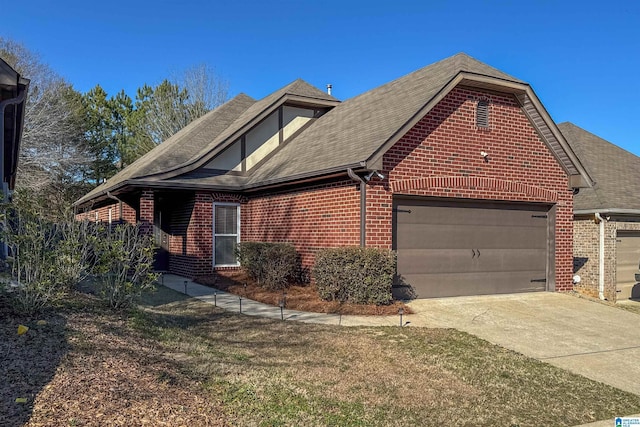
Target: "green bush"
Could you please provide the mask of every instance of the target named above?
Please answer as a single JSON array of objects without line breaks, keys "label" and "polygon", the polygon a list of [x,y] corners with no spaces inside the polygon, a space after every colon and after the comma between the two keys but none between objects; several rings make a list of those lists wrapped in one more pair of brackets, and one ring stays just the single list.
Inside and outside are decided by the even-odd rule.
[{"label": "green bush", "polygon": [[157,279],[157,275],[153,273],[154,246],[152,237],[142,233],[139,225],[121,224],[109,229],[103,230],[96,244],[94,256],[96,260],[94,270],[98,279],[99,294],[110,307],[118,309],[131,305],[143,292],[152,290]]},{"label": "green bush", "polygon": [[253,242],[242,242],[236,247],[236,252],[241,266],[248,275],[259,284],[267,289],[278,290],[286,288],[291,281],[296,279],[299,271],[299,258],[295,249],[292,245],[285,243]]},{"label": "green bush", "polygon": [[388,304],[392,302],[392,294],[391,290],[394,276],[396,271],[396,256],[394,251],[373,248],[344,247],[340,248],[329,248],[321,250],[316,254],[316,260],[312,271],[321,299],[362,304]]},{"label": "green bush", "polygon": [[96,275],[101,289],[101,294],[112,307],[117,308],[128,305],[143,291],[152,287],[155,277],[152,273],[153,245],[151,238],[140,233],[139,227],[127,225],[117,226],[110,230],[104,226],[87,221],[76,221],[72,213],[54,218],[48,218],[42,204],[27,192],[16,194],[14,202],[0,205],[0,212],[4,211],[4,227],[0,228],[0,236],[9,248],[8,265],[12,282],[16,284],[9,293],[5,285],[0,285],[0,291],[8,294],[11,305],[14,310],[27,313],[34,313],[46,307],[91,275]]},{"label": "green bush", "polygon": [[2,205],[6,220],[2,232],[2,240],[6,243],[9,250],[8,264],[15,286],[10,296],[13,308],[19,312],[30,313],[37,312],[68,291],[83,274],[83,268],[86,264],[83,255],[82,247],[84,243],[82,227],[71,218],[61,219],[58,223],[47,220],[38,205],[28,197],[16,197],[15,203]]}]

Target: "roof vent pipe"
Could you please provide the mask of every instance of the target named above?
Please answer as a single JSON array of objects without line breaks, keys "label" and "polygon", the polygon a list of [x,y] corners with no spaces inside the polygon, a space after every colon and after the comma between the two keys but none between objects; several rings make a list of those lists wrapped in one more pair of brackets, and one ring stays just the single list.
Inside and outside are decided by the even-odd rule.
[{"label": "roof vent pipe", "polygon": [[330,95],[332,95],[332,84],[327,84],[326,86],[327,90],[327,94]]}]

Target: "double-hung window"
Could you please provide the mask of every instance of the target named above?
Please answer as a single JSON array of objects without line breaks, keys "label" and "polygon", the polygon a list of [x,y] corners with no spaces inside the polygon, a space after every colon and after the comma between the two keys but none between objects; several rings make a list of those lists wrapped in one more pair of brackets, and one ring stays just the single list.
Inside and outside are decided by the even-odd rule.
[{"label": "double-hung window", "polygon": [[240,240],[240,205],[232,203],[214,203],[214,216],[213,220],[214,226],[214,266],[218,267],[231,266],[238,266],[238,262],[235,253],[235,249]]}]

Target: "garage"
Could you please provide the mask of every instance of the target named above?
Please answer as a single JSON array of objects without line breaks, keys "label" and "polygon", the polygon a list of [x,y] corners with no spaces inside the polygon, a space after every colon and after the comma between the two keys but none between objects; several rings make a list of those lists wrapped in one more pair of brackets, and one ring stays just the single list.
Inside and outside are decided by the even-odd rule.
[{"label": "garage", "polygon": [[639,273],[640,253],[640,232],[636,231],[618,231],[616,242],[616,282],[617,300],[624,300],[632,298],[640,298],[640,288],[635,279],[635,273]]},{"label": "garage", "polygon": [[552,246],[553,214],[549,205],[484,202],[450,201],[416,199],[395,199],[394,204],[394,228],[393,243],[398,255],[398,275],[401,284],[409,284],[417,298],[543,291],[547,289],[548,271],[553,272],[553,256],[548,249]]}]

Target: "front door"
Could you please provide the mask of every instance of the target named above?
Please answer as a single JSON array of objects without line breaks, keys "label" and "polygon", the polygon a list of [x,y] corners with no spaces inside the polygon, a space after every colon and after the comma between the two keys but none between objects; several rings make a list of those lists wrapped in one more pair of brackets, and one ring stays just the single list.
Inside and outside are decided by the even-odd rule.
[{"label": "front door", "polygon": [[169,266],[169,235],[167,227],[169,222],[167,216],[163,211],[162,206],[158,204],[155,211],[154,218],[154,237],[156,248],[154,263],[154,269],[157,271],[167,271]]}]

